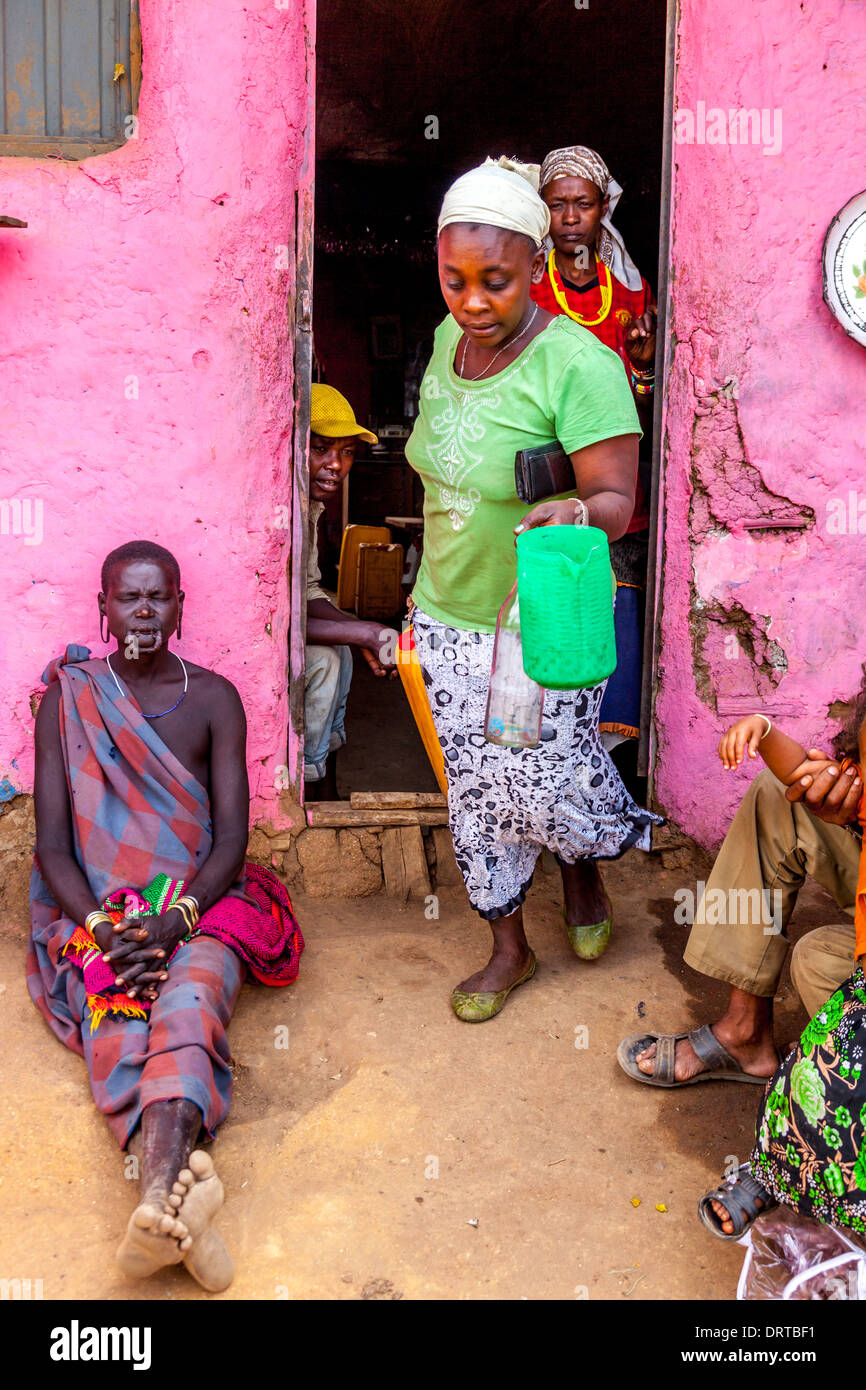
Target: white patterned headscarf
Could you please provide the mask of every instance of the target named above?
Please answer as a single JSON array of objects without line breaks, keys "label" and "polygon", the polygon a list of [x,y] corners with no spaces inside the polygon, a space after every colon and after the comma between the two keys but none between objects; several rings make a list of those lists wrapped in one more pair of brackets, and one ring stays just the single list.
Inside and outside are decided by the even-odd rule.
[{"label": "white patterned headscarf", "polygon": [[488,158],[484,163],[459,177],[446,192],[439,215],[438,231],[454,223],[472,223],[499,227],[518,232],[531,238],[537,248],[541,247],[550,225],[550,212],[538,193],[539,166],[523,164],[516,160],[503,157],[497,161]]},{"label": "white patterned headscarf", "polygon": [[577,177],[586,179],[596,185],[609,200],[608,210],[602,218],[598,244],[598,255],[620,282],[630,290],[640,290],[643,279],[627,251],[622,236],[612,225],[611,218],[623,191],[597,152],[580,145],[556,149],[548,153],[541,166],[539,181],[540,191],[558,177]]}]

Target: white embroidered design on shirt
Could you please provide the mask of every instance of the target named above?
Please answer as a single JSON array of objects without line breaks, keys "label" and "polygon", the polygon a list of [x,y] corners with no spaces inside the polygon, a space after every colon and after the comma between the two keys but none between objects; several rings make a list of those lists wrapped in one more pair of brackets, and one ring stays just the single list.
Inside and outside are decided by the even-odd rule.
[{"label": "white embroidered design on shirt", "polygon": [[468,393],[455,392],[432,373],[425,378],[422,389],[426,400],[444,402],[439,413],[430,412],[429,427],[441,442],[427,447],[428,457],[440,480],[438,484],[440,502],[448,512],[453,530],[460,530],[481,499],[480,489],[466,485],[471,474],[482,461],[482,455],[473,449],[485,437],[486,427],[478,419],[479,411],[484,408],[495,412],[501,405],[501,396],[497,390]]}]

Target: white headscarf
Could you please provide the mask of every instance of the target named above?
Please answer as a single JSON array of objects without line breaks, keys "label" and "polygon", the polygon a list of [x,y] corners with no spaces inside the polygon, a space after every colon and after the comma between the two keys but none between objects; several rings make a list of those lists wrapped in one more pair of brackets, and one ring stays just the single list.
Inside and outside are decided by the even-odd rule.
[{"label": "white headscarf", "polygon": [[484,163],[461,176],[451,185],[444,197],[438,223],[438,231],[454,223],[474,223],[499,227],[518,232],[530,237],[537,248],[541,247],[550,225],[549,211],[538,193],[539,166],[523,164],[503,156],[498,162],[488,158]]},{"label": "white headscarf", "polygon": [[602,218],[598,246],[599,257],[609,268],[614,276],[629,290],[640,290],[643,279],[627,251],[622,236],[612,225],[611,218],[623,191],[599,155],[584,145],[556,149],[547,154],[540,168],[539,186],[542,190],[557,177],[580,177],[594,183],[609,200],[608,210]]}]

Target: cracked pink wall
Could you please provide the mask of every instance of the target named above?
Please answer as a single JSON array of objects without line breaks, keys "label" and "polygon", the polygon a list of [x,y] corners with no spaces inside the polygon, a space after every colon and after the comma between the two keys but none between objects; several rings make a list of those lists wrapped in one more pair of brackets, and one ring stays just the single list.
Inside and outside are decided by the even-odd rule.
[{"label": "cracked pink wall", "polygon": [[[828,534],[827,503],[855,491],[866,499],[863,441],[866,350],[848,338],[822,302],[821,248],[826,229],[837,211],[865,185],[866,113],[862,97],[866,4],[863,0],[765,0],[722,7],[686,0],[680,24],[676,103],[678,110],[749,108],[781,111],[781,151],[764,155],[761,145],[675,144],[671,326],[673,347],[666,416],[662,642],[656,717],[656,794],[667,813],[704,844],[718,843],[745,788],[748,773],[724,774],[715,752],[721,733],[739,716],[760,707],[806,745],[825,740],[838,726],[828,716],[828,705],[857,691],[866,654],[863,613],[866,548],[861,534]],[[746,638],[738,647],[730,640],[739,628]]]},{"label": "cracked pink wall", "polygon": [[102,558],[112,546],[138,536],[156,539],[178,555],[187,596],[182,653],[235,681],[247,709],[254,816],[277,818],[274,769],[285,762],[288,530],[274,526],[278,507],[289,502],[293,356],[287,336],[287,299],[293,289],[296,187],[313,173],[303,165],[311,63],[303,37],[313,0],[278,9],[273,0],[217,0],[175,6],[142,0],[143,70],[138,135],[116,151],[78,164],[46,159],[2,159],[3,212],[28,220],[27,230],[0,230],[2,497],[42,501],[44,538],[39,545],[13,534],[0,535],[0,572],[6,628],[0,680],[0,798],[32,787],[32,695],[46,661],[69,641],[83,642],[101,656],[95,601]]}]

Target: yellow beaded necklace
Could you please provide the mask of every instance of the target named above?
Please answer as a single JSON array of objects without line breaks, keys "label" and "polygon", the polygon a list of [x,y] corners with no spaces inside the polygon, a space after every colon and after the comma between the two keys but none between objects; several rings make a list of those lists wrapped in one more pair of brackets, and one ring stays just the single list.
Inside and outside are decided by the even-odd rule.
[{"label": "yellow beaded necklace", "polygon": [[558,283],[558,275],[555,259],[555,250],[551,249],[548,262],[548,272],[552,289],[556,300],[562,311],[573,320],[586,327],[591,328],[603,322],[609,314],[613,300],[611,274],[609,269],[596,253],[595,259],[601,294],[601,307],[598,316],[594,318],[585,318],[569,306],[565,293]]}]

